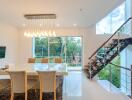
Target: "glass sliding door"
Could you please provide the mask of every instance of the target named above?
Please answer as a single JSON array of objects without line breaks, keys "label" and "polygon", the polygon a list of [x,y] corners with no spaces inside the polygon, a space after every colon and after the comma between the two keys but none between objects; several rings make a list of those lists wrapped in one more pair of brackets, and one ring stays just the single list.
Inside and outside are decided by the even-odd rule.
[{"label": "glass sliding door", "polygon": [[66,63],[68,63],[68,66],[71,67],[81,67],[82,61],[82,42],[81,37],[67,37],[66,40]]}]

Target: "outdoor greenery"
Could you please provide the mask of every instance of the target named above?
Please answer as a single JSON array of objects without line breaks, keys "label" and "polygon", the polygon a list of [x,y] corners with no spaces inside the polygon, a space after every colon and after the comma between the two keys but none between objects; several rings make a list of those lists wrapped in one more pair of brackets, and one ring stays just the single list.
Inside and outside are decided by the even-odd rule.
[{"label": "outdoor greenery", "polygon": [[[113,65],[109,64],[107,65],[106,66],[103,70],[100,71],[98,75],[100,80],[108,80],[109,81],[118,88],[120,87],[120,68],[117,67]],[[118,56],[114,59],[113,59],[112,63],[120,66],[120,57]],[[111,76],[110,74],[111,72]]]},{"label": "outdoor greenery", "polygon": [[81,59],[81,48],[82,50],[81,45],[81,40],[77,38],[73,39],[71,36],[71,38],[67,38],[66,41],[66,52],[67,58],[67,62],[70,63],[75,60],[76,60],[75,56],[79,56],[80,60],[79,58],[79,62],[82,62],[80,61]]},{"label": "outdoor greenery", "polygon": [[[47,57],[48,55],[48,38],[35,38],[35,56],[36,58]],[[34,45],[33,44],[33,46],[34,46]],[[42,53],[42,51],[43,51],[43,52]]]},{"label": "outdoor greenery", "polygon": [[[59,57],[63,58],[63,63],[65,60],[65,56],[66,58],[66,63],[69,63],[69,65],[74,66],[75,66],[74,62],[73,64],[74,60],[77,60],[79,64],[75,64],[80,66],[81,62],[81,49],[82,51],[81,44],[81,37],[48,37],[50,38],[46,37],[37,37],[33,39],[35,40],[33,41],[35,41],[33,46],[35,47],[35,54],[34,54],[36,58],[45,58],[45,57],[50,59],[50,62],[53,62],[53,60],[55,57]],[[38,61],[39,63],[39,60]]]}]

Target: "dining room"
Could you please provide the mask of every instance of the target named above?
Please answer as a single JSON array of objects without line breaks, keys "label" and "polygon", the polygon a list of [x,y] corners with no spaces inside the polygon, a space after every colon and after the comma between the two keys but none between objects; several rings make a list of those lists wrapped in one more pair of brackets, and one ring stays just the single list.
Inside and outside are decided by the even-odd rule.
[{"label": "dining room", "polygon": [[[97,73],[93,79],[89,79],[89,78],[85,71],[91,75],[92,72],[86,68],[91,68],[88,65],[93,66],[89,64],[90,61],[92,65],[93,59],[91,61],[89,58],[97,49],[101,45],[108,39],[110,35],[102,35],[96,34],[96,25],[101,19],[115,8],[119,6],[124,0],[114,0],[116,1],[109,0],[105,1],[105,0],[42,0],[1,0],[0,3],[0,100],[118,100],[130,100],[130,98],[119,91],[114,91],[118,89],[111,84],[110,79],[106,80],[99,80],[99,74]],[[97,66],[97,62],[95,67],[94,65],[91,69],[95,71],[101,71],[96,69],[98,65]],[[111,73],[107,71],[108,73],[101,73],[109,78],[112,76],[105,75]],[[95,61],[97,52],[93,57]],[[102,30],[105,30],[106,28],[101,27]],[[106,19],[111,19],[107,17]],[[105,26],[110,26],[102,24]]]},{"label": "dining room", "polygon": [[[74,33],[76,34],[74,36],[70,36],[71,32],[73,32],[74,31],[69,31],[67,35],[60,35],[64,33],[62,31],[58,33],[56,29],[56,32],[57,36],[52,35],[49,33],[46,34],[45,31],[51,31],[44,28],[48,26],[39,26],[40,23],[35,23],[37,25],[31,27],[32,24],[34,24],[34,20],[38,20],[39,21],[46,20],[45,17],[46,16],[48,15],[49,20],[51,15],[45,14],[39,15],[40,14],[37,14],[33,15],[27,15],[32,17],[33,18],[37,16],[39,17],[31,20],[33,20],[33,22],[29,21],[27,25],[31,24],[30,25],[30,27],[26,26],[26,28],[22,24],[22,28],[19,31],[20,34],[18,34],[16,29],[15,29],[10,26],[8,26],[4,25],[10,30],[6,30],[4,26],[2,24],[1,27],[1,32],[6,33],[1,35],[0,57],[0,62],[1,66],[0,71],[0,99],[3,100],[41,100],[45,99],[48,100],[52,99],[57,100],[63,100],[69,91],[67,88],[67,84],[69,83],[67,80],[68,75],[68,71],[81,71],[83,62],[82,61],[82,36],[78,34]],[[43,36],[37,36],[39,31],[40,32],[39,34],[44,31]],[[26,34],[26,33],[27,31],[30,36],[24,35]],[[44,20],[40,18],[44,16]],[[51,30],[54,27],[51,25]],[[28,21],[30,19],[24,18]],[[37,31],[36,35],[35,35],[36,29]]]},{"label": "dining room", "polygon": [[[27,26],[27,28],[23,27],[19,30],[21,34],[18,34],[16,30],[9,26],[10,30],[9,31],[5,29],[4,29],[3,24],[1,27],[3,27],[1,30],[3,33],[7,33],[8,34],[1,35],[0,58],[0,62],[1,66],[0,71],[0,100],[46,100],[53,100],[51,99],[58,100],[62,100],[67,98],[68,94],[74,92],[68,90],[67,85],[70,89],[69,85],[69,81],[68,74],[69,76],[68,71],[75,71],[80,72],[82,69],[82,45],[82,36],[78,34],[71,36],[70,35],[71,32],[69,30],[69,35],[59,35],[59,32],[56,31],[57,36],[36,36],[30,37],[25,35],[25,32],[29,30]],[[37,27],[39,33],[40,29],[39,24],[36,25],[38,25],[34,30],[34,25],[30,31],[34,31]],[[45,31],[45,27],[44,25],[41,31]],[[41,16],[47,16],[47,14],[45,14]],[[79,87],[78,92],[81,92]],[[37,13],[35,16],[39,16]],[[39,19],[34,19],[37,20],[41,20]],[[30,34],[34,34],[32,33],[27,33]],[[78,86],[80,87],[81,85]]]}]

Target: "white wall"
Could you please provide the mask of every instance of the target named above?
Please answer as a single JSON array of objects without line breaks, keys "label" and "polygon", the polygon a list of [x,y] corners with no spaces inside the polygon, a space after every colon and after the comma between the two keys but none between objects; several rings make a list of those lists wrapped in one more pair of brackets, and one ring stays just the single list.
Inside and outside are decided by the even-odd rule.
[{"label": "white wall", "polygon": [[[56,28],[56,32],[57,36],[81,36],[83,40],[83,63],[84,65],[88,63],[88,59],[95,50],[110,36],[100,35],[96,35],[95,28],[96,27],[90,27],[88,28],[79,28],[81,29],[73,28],[57,29]],[[30,38],[25,37],[23,34],[24,33],[22,29],[20,29],[19,32],[19,63],[25,63],[27,62],[27,58],[32,57],[32,39]]]},{"label": "white wall", "polygon": [[18,38],[17,29],[7,24],[0,22],[0,46],[6,46],[6,55],[5,59],[0,59],[0,67],[5,65],[6,64],[13,64],[17,63],[18,53]]}]

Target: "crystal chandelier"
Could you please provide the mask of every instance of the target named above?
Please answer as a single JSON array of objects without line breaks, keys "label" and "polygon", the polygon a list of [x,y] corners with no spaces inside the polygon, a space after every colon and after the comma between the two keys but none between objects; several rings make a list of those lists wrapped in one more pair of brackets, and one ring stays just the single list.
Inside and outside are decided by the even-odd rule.
[{"label": "crystal chandelier", "polygon": [[29,37],[52,37],[56,36],[55,29],[55,23],[56,15],[54,14],[28,14],[23,16],[27,19],[24,21],[26,21],[24,25],[23,24],[24,28],[24,36]]}]

